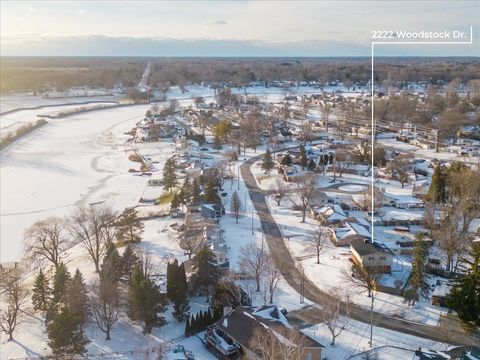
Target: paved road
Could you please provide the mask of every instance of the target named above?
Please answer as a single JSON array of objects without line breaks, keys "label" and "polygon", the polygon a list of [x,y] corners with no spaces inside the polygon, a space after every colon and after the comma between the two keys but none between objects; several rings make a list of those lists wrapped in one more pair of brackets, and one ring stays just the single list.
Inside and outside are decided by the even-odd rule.
[{"label": "paved road", "polygon": [[[262,154],[248,160],[241,165],[241,173],[244,180],[257,213],[272,256],[277,266],[281,271],[288,284],[299,293],[301,292],[302,274],[291,254],[286,246],[280,230],[273,218],[266,202],[266,195],[258,186],[250,168],[253,163],[260,159]],[[453,344],[480,344],[480,336],[474,337],[465,333],[458,324],[448,320],[448,318],[442,318],[441,322],[442,326],[430,326],[411,322],[374,312],[373,321],[376,326],[437,341]],[[313,283],[305,278],[304,287],[305,298],[317,304],[321,305],[332,301],[332,297],[320,289]],[[322,322],[322,311],[316,307],[311,307],[306,309],[293,312],[293,317],[299,322],[303,321],[312,324]],[[355,305],[350,305],[350,317],[361,322],[370,323],[370,311]],[[342,302],[343,312],[345,312],[345,304]]]}]

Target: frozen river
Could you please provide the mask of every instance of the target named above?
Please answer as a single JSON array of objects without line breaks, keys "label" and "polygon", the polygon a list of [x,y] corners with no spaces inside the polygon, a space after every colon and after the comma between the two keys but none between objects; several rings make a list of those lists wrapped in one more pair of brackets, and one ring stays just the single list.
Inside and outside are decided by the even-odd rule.
[{"label": "frozen river", "polygon": [[[17,261],[22,253],[24,232],[33,222],[51,216],[62,216],[70,213],[74,206],[87,204],[92,202],[106,200],[119,209],[136,204],[146,181],[127,172],[133,166],[125,153],[131,145],[125,143],[128,136],[123,134],[132,128],[144,115],[151,106],[145,105],[134,106],[90,112],[61,119],[49,120],[48,124],[23,138],[4,150],[0,154],[0,262]],[[21,121],[32,116],[32,110],[15,112],[15,118]]]}]

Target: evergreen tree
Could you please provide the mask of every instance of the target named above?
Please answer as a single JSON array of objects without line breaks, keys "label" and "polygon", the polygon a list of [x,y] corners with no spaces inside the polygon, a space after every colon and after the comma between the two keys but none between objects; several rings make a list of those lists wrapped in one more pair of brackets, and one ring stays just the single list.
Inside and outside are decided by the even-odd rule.
[{"label": "evergreen tree", "polygon": [[53,305],[55,306],[60,304],[65,303],[65,299],[68,287],[71,280],[71,276],[69,272],[64,263],[60,263],[60,264],[56,270],[53,281],[53,288],[52,292],[53,298]]},{"label": "evergreen tree", "polygon": [[262,159],[261,168],[266,172],[264,173],[268,175],[275,166],[275,164],[272,157],[271,151],[268,149],[267,149]]},{"label": "evergreen tree", "polygon": [[215,136],[214,139],[213,148],[217,150],[223,149],[222,148],[222,142],[220,138],[221,137]]},{"label": "evergreen tree", "polygon": [[409,288],[405,290],[404,295],[404,300],[410,305],[414,305],[417,300],[418,300],[420,295],[426,298],[428,295],[429,287],[424,278],[425,268],[425,262],[426,254],[425,243],[421,242],[422,237],[417,237],[415,244],[415,248],[413,253],[412,266],[412,271],[410,277],[409,284]]},{"label": "evergreen tree", "polygon": [[186,321],[185,322],[185,335],[190,336],[191,334],[190,318],[187,317]]},{"label": "evergreen tree", "polygon": [[138,214],[135,208],[131,207],[125,209],[119,219],[116,223],[116,234],[117,240],[121,241],[130,242],[141,242],[142,236],[144,229],[144,225],[142,221],[138,218]]},{"label": "evergreen tree", "polygon": [[86,350],[85,346],[89,341],[84,334],[80,324],[81,322],[77,316],[68,308],[64,308],[59,313],[54,315],[53,320],[47,327],[47,331],[49,340],[48,344],[52,350],[54,355],[61,355],[84,354]]},{"label": "evergreen tree", "polygon": [[192,186],[189,180],[189,179],[188,175],[185,179],[181,189],[178,195],[179,195],[179,203],[187,206],[190,204],[191,200],[191,194]]},{"label": "evergreen tree", "polygon": [[51,298],[51,291],[48,280],[44,274],[41,268],[39,274],[36,276],[33,288],[32,301],[34,310],[47,311]]},{"label": "evergreen tree", "polygon": [[198,205],[201,201],[201,190],[198,182],[196,178],[193,182],[192,186],[191,195],[191,204],[196,205]]},{"label": "evergreen tree", "polygon": [[192,260],[192,267],[193,273],[192,278],[192,286],[195,291],[208,292],[209,286],[215,286],[218,281],[220,277],[220,273],[218,268],[216,265],[216,261],[215,256],[212,251],[208,246],[205,246],[201,249],[200,249]]},{"label": "evergreen tree", "polygon": [[205,189],[205,202],[210,203],[218,203],[220,200],[217,193],[217,186],[213,180],[209,180],[206,184]]},{"label": "evergreen tree", "polygon": [[463,259],[463,263],[469,267],[467,274],[465,276],[457,278],[446,301],[447,306],[448,306],[456,311],[460,319],[466,323],[471,322],[480,325],[480,241],[477,241],[472,244],[470,255],[471,260]]},{"label": "evergreen tree", "polygon": [[80,323],[80,328],[83,329],[83,325],[87,319],[89,313],[89,309],[88,294],[83,276],[79,270],[77,269],[68,287],[68,291],[66,295],[66,306],[79,321]]},{"label": "evergreen tree", "polygon": [[136,266],[132,273],[129,291],[129,304],[128,315],[133,320],[142,320],[144,323],[144,333],[149,334],[156,323],[165,321],[163,318],[157,318],[157,313],[165,311],[165,303],[163,298],[159,291],[158,286],[149,278],[145,276],[140,266]]},{"label": "evergreen tree", "polygon": [[223,309],[219,308],[214,308],[214,311],[212,317],[213,322],[215,322],[219,320],[223,315]]},{"label": "evergreen tree", "polygon": [[224,307],[228,307],[235,308],[239,306],[251,306],[252,302],[250,298],[247,293],[243,290],[241,286],[237,285],[231,281],[219,281],[215,287],[214,293],[212,297],[211,303],[214,310],[217,309],[222,312]]},{"label": "evergreen tree", "polygon": [[130,283],[130,281],[133,269],[137,266],[139,262],[139,258],[138,257],[135,253],[130,245],[128,245],[125,250],[121,259],[121,271],[122,277],[121,279],[123,282]]},{"label": "evergreen tree", "polygon": [[183,264],[179,265],[177,260],[173,261],[175,262],[167,264],[167,296],[174,304],[174,310],[173,314],[176,319],[179,320],[183,319],[184,313],[188,310],[188,306],[187,291],[188,290],[184,265]]},{"label": "evergreen tree", "polygon": [[122,260],[119,254],[117,249],[113,243],[108,244],[106,254],[103,260],[100,271],[100,277],[108,277],[112,281],[116,282],[120,280],[122,276]]},{"label": "evergreen tree", "polygon": [[292,160],[289,154],[287,154],[282,158],[281,162],[281,166],[282,165],[286,166],[291,165],[292,161]]},{"label": "evergreen tree", "polygon": [[314,160],[312,159],[310,159],[308,163],[308,170],[313,171],[315,170],[317,165],[316,164]]},{"label": "evergreen tree", "polygon": [[427,199],[435,203],[444,203],[446,200],[446,194],[447,174],[442,166],[436,166],[431,182],[427,196]]},{"label": "evergreen tree", "polygon": [[180,198],[178,194],[174,194],[171,201],[170,208],[172,210],[176,210],[180,207],[181,203]]},{"label": "evergreen tree", "polygon": [[303,169],[306,169],[308,165],[308,158],[306,154],[305,147],[302,145],[300,145],[299,163]]},{"label": "evergreen tree", "polygon": [[177,185],[176,166],[174,161],[173,158],[171,158],[166,160],[163,171],[163,181],[164,189],[168,191],[169,190],[171,194],[173,192],[172,191]]}]

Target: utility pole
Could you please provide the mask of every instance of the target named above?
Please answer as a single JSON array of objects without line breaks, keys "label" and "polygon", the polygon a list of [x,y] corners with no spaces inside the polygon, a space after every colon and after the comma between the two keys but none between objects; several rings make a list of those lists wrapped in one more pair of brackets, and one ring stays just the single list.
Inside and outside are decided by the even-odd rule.
[{"label": "utility pole", "polygon": [[[438,153],[438,129],[432,129],[433,134],[434,132],[435,140],[435,153]],[[436,154],[435,157],[436,159]]]},{"label": "utility pole", "polygon": [[305,278],[304,269],[302,265],[302,271],[301,288],[300,299],[300,303],[304,303],[304,292],[305,282]]},{"label": "utility pole", "polygon": [[244,200],[245,214],[247,210],[247,190],[245,190],[244,195]]},{"label": "utility pole", "polygon": [[416,147],[417,141],[417,127],[418,126],[414,125],[414,142],[413,155],[415,156]]},{"label": "utility pole", "polygon": [[373,315],[374,299],[374,295],[372,291],[371,297],[370,322],[370,342],[369,340],[370,347],[373,347]]},{"label": "utility pole", "polygon": [[254,219],[253,214],[254,212],[252,207],[251,216],[251,225],[252,235],[254,235]]},{"label": "utility pole", "polygon": [[335,183],[336,179],[336,154],[334,151],[333,158],[333,174],[334,176],[333,180]]}]

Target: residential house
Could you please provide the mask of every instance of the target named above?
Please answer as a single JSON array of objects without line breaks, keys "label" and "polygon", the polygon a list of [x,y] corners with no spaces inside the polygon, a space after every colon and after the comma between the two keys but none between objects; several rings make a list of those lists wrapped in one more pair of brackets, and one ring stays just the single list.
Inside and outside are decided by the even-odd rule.
[{"label": "residential house", "polygon": [[212,204],[203,203],[205,204],[201,204],[201,214],[204,218],[212,220],[217,221],[221,218],[224,212],[223,208],[221,204],[217,204],[211,203]]},{"label": "residential house", "polygon": [[350,222],[346,222],[343,227],[339,228],[335,228],[331,233],[331,239],[335,246],[348,246],[353,239],[359,239],[363,241],[371,239],[371,235],[369,231],[366,227],[356,223]]},{"label": "residential house", "polygon": [[421,200],[413,196],[403,195],[399,195],[393,200],[394,202],[394,206],[397,208],[410,210],[415,209],[423,209],[424,207],[424,202]]},{"label": "residential house", "polygon": [[[337,225],[341,223],[347,216],[341,207],[337,204],[328,204],[320,207],[319,205],[310,205],[310,210],[313,217],[318,219],[321,223],[331,225]],[[327,204],[329,200],[327,196]],[[325,195],[324,193],[320,193]]]},{"label": "residential house", "polygon": [[367,239],[356,238],[350,241],[350,250],[352,254],[352,259],[355,263],[363,268],[370,269],[377,269],[384,273],[390,272],[393,261],[394,254],[383,244],[368,241]]},{"label": "residential house", "polygon": [[[244,356],[250,359],[262,359],[262,348],[268,348],[278,352],[279,360],[281,356],[281,350],[283,346],[298,348],[298,353],[294,358],[298,360],[321,360],[322,345],[290,326],[286,318],[276,306],[272,305],[258,308],[238,307],[220,319],[212,326],[208,328],[203,340],[204,344],[224,359],[234,359]],[[280,340],[271,344],[276,339]]]}]

